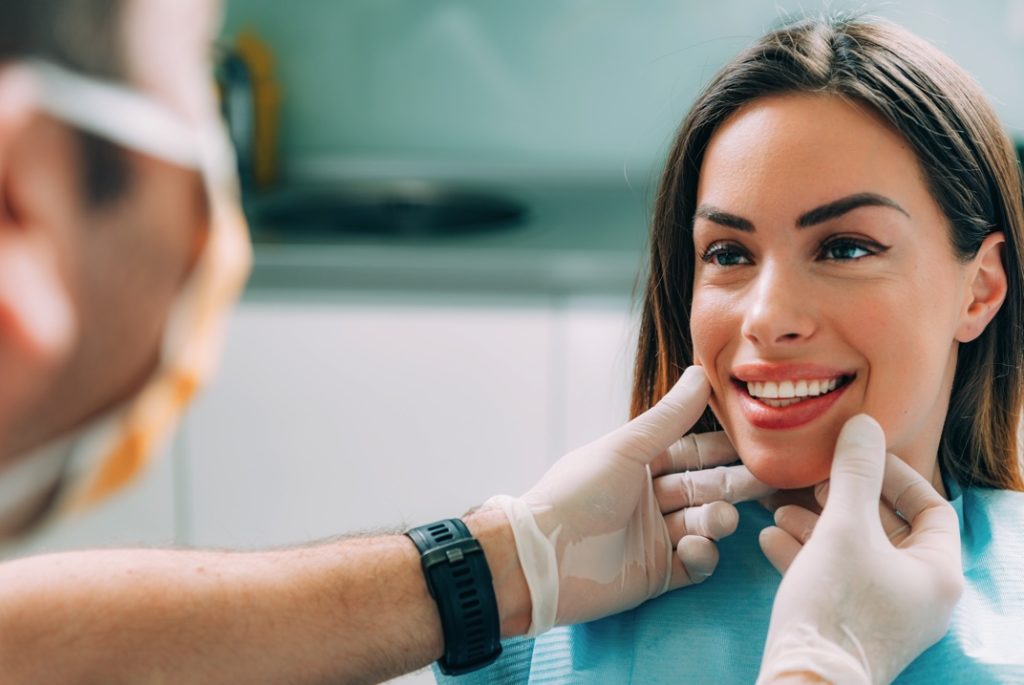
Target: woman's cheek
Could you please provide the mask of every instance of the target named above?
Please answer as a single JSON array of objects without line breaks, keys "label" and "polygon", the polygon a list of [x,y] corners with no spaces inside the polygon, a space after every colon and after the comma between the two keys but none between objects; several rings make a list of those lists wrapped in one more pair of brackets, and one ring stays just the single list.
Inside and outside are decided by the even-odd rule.
[{"label": "woman's cheek", "polygon": [[721,408],[717,400],[724,392],[725,384],[729,382],[729,362],[723,354],[741,334],[739,320],[729,315],[730,309],[726,302],[719,301],[695,291],[691,307],[690,330],[693,349],[693,363],[702,366],[708,377],[712,390],[711,405],[720,421],[722,417],[719,413]]}]

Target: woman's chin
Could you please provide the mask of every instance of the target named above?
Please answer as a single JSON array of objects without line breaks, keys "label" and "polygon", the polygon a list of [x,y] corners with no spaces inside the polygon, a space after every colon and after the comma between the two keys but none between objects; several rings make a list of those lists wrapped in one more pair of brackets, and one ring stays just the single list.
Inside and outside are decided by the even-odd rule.
[{"label": "woman's chin", "polygon": [[829,478],[832,454],[781,454],[756,447],[745,449],[741,448],[737,449],[742,461],[756,478],[769,486],[779,489],[797,489],[813,486]]}]

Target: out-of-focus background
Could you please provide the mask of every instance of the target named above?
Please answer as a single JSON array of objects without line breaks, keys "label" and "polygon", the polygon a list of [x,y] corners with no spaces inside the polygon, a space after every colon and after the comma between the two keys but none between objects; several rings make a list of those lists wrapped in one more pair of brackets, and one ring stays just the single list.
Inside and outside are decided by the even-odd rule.
[{"label": "out-of-focus background", "polygon": [[[243,548],[301,543],[354,530],[397,528],[461,513],[495,493],[520,494],[562,453],[625,421],[636,316],[633,293],[643,262],[648,215],[659,168],[674,131],[700,88],[722,63],[775,23],[826,6],[813,1],[542,0],[228,0],[220,80],[241,157],[256,256],[254,275],[233,317],[220,377],[195,406],[169,452],[140,486],[83,519],[47,532],[26,549],[105,544],[175,544]],[[979,79],[1012,133],[1024,134],[1024,1],[915,0],[875,3],[830,1],[831,10],[856,9],[891,18],[930,39]],[[422,673],[405,682],[431,681]]]},{"label": "out-of-focus background", "polygon": [[1017,132],[1024,124],[1024,93],[1017,70],[1024,54],[1024,3],[1013,0],[914,0],[864,1],[650,0],[631,2],[616,0],[301,0],[290,5],[274,0],[229,0],[224,33],[234,35],[251,26],[274,48],[285,101],[281,135],[288,163],[364,172],[366,162],[415,160],[513,166],[554,175],[622,178],[624,170],[642,185],[659,163],[670,138],[701,85],[726,61],[768,28],[788,18],[824,10],[861,10],[895,20],[929,39],[979,79],[1008,125]]}]

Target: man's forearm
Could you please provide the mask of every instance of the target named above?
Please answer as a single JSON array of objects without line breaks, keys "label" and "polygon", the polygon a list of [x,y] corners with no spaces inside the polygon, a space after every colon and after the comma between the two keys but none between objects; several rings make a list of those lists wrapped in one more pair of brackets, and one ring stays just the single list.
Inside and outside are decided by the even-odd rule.
[{"label": "man's forearm", "polygon": [[[0,668],[7,683],[267,682],[278,683],[375,682],[425,666],[442,655],[443,641],[437,607],[427,590],[415,546],[404,535],[353,539],[296,550],[247,553],[142,550],[78,552],[37,557],[0,565]],[[524,632],[529,624],[529,601],[510,530],[502,514],[490,511],[469,516],[467,523],[484,548],[494,577],[504,635]]]}]

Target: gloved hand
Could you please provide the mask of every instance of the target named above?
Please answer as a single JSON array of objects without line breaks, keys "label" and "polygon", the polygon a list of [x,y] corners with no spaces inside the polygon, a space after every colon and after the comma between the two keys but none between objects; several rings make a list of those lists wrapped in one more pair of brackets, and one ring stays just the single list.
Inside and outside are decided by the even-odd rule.
[{"label": "gloved hand", "polygon": [[[772,682],[786,674],[814,674],[830,683],[889,683],[916,657],[943,636],[963,588],[958,519],[953,509],[923,477],[893,455],[885,455],[885,437],[879,425],[865,414],[850,418],[838,438],[825,505],[820,517],[800,507],[788,506],[776,510],[776,526],[763,530],[760,542],[765,554],[784,575],[775,601],[758,684]],[[880,516],[879,495],[887,505]]]},{"label": "gloved hand", "polygon": [[[705,409],[711,389],[701,368],[691,366],[658,404],[623,427],[561,458],[530,491],[520,498],[497,496],[483,505],[502,508],[511,523],[521,564],[531,593],[532,619],[528,635],[537,635],[554,625],[582,622],[626,610],[668,590],[704,580],[714,569],[718,556],[713,541],[734,532],[739,517],[729,502],[707,503],[726,498],[753,498],[766,491],[763,485],[749,477],[744,484],[756,483],[755,493],[713,487],[715,479],[737,482],[735,477],[725,479],[721,472],[695,485],[686,485],[687,479],[706,472],[679,475],[661,487],[669,501],[664,517],[652,485],[651,463],[660,474],[680,467],[702,467],[735,461],[737,457],[722,435],[718,438],[679,438],[695,423]],[[701,446],[709,447],[709,454],[702,457]],[[673,541],[682,539],[675,555]]]},{"label": "gloved hand", "polygon": [[712,533],[719,530],[735,531],[738,521],[738,513],[732,503],[763,498],[775,492],[773,488],[757,480],[745,465],[739,464],[735,449],[724,432],[699,434],[691,433],[671,446],[650,464],[656,499],[689,580],[694,583],[703,581],[714,570],[718,560],[717,548],[709,540],[723,537]]}]

